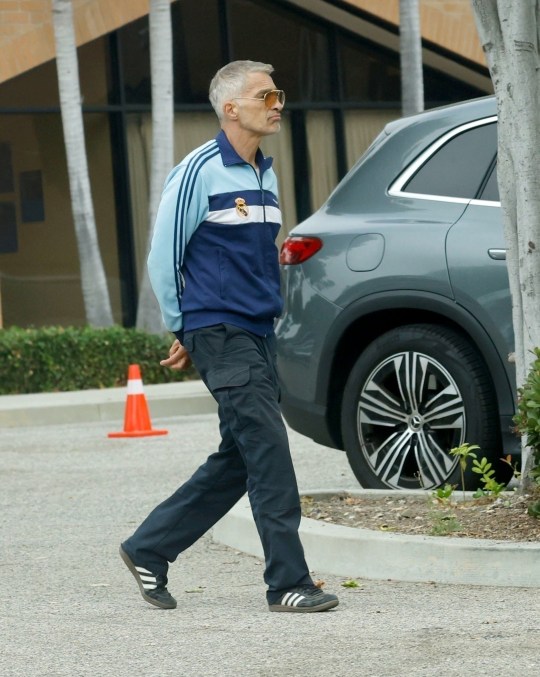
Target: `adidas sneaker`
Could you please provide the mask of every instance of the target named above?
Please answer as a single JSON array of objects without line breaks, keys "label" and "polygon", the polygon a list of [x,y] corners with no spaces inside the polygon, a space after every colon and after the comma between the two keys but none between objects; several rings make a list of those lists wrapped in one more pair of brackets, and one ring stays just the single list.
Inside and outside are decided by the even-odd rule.
[{"label": "adidas sneaker", "polygon": [[173,609],[177,607],[177,602],[167,589],[167,578],[165,575],[155,574],[143,567],[135,565],[120,545],[120,556],[138,583],[141,594],[144,600],[154,605],[163,609]]},{"label": "adidas sneaker", "polygon": [[294,588],[286,592],[277,600],[269,604],[269,610],[276,612],[301,612],[306,613],[324,611],[336,607],[339,603],[337,596],[323,592],[319,587],[312,585],[307,585]]}]

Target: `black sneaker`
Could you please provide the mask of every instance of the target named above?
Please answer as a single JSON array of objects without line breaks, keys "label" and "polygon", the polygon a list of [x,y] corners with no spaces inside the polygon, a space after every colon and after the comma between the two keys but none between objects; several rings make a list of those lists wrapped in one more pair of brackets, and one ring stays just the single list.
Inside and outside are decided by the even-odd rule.
[{"label": "black sneaker", "polygon": [[151,604],[164,609],[173,609],[177,607],[177,602],[167,589],[167,577],[164,575],[154,574],[145,568],[134,564],[121,545],[119,552],[121,557],[136,580],[138,584],[143,599]]},{"label": "black sneaker", "polygon": [[312,585],[307,585],[294,588],[284,594],[276,601],[269,605],[269,610],[277,612],[301,612],[306,613],[324,611],[336,607],[339,603],[337,596],[323,592],[319,587]]}]

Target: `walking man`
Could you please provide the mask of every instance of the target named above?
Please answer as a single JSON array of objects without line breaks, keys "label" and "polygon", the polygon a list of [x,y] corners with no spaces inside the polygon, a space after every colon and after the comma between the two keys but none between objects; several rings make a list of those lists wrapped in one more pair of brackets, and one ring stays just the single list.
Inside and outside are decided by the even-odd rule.
[{"label": "walking man", "polygon": [[258,146],[263,137],[278,132],[286,95],[273,84],[271,65],[251,61],[235,61],[221,68],[211,81],[209,97],[222,127],[217,137],[190,153],[168,176],[159,208],[147,267],[167,327],[177,337],[162,365],[181,370],[192,361],[218,404],[221,445],[183,486],[151,512],[132,536],[121,544],[120,555],[137,581],[144,600],[164,609],[176,608],[176,601],[166,587],[168,566],[230,510],[247,491],[265,555],[266,596],[270,611],[317,612],[336,607],[339,599],[315,586],[308,571],[298,532],[301,514],[299,496],[286,432],[279,407],[279,388],[275,362],[274,320],[282,311],[277,250],[275,242],[281,223],[277,185],[271,158],[264,157]]}]

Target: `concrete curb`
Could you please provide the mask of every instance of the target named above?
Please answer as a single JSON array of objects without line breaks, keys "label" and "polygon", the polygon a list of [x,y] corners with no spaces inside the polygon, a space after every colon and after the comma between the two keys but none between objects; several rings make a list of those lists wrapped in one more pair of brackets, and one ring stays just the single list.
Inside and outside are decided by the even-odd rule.
[{"label": "concrete curb", "polygon": [[[400,581],[514,587],[540,587],[540,544],[406,535],[373,531],[336,525],[302,517],[300,534],[310,569],[345,577]],[[263,557],[262,548],[246,496],[213,528],[213,540],[252,555]],[[365,496],[380,494],[369,490],[350,491],[351,495]],[[306,495],[315,496],[330,493],[326,491],[301,492]]]},{"label": "concrete curb", "polygon": [[[540,587],[540,544],[503,542],[401,535],[340,526],[304,518],[301,523],[300,532],[309,565],[312,569],[350,578],[392,579],[406,581],[526,587]],[[55,424],[115,421],[117,428],[121,430],[126,400],[126,388],[8,396],[0,396],[0,428]],[[177,383],[145,386],[144,390],[152,418],[160,418],[184,415],[216,413],[216,404],[201,381],[185,381]],[[213,536],[216,541],[261,558],[263,554],[247,498],[242,500],[214,527]],[[374,495],[387,492],[361,490],[349,492],[356,495]],[[338,493],[326,491],[302,492],[309,495]]]},{"label": "concrete curb", "polygon": [[[111,389],[87,390],[83,391],[0,396],[0,428],[7,427],[90,422],[115,420],[123,422],[126,399],[126,388],[113,388]],[[182,415],[214,413],[218,407],[201,380],[144,386],[144,391],[151,417],[158,418]]]}]

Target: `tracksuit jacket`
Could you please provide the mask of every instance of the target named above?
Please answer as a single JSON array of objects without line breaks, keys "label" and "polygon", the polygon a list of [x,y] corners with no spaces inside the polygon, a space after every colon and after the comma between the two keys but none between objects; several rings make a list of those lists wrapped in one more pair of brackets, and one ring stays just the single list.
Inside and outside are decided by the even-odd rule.
[{"label": "tracksuit jacket", "polygon": [[277,248],[275,242],[281,223],[276,176],[272,168],[272,158],[265,158],[261,151],[257,151],[258,172],[239,156],[222,130],[216,138],[194,150],[171,172],[166,181],[158,211],[148,264],[149,277],[163,315],[165,326],[182,340],[183,332],[222,323],[233,324],[260,336],[272,334],[274,321],[282,309]]}]

